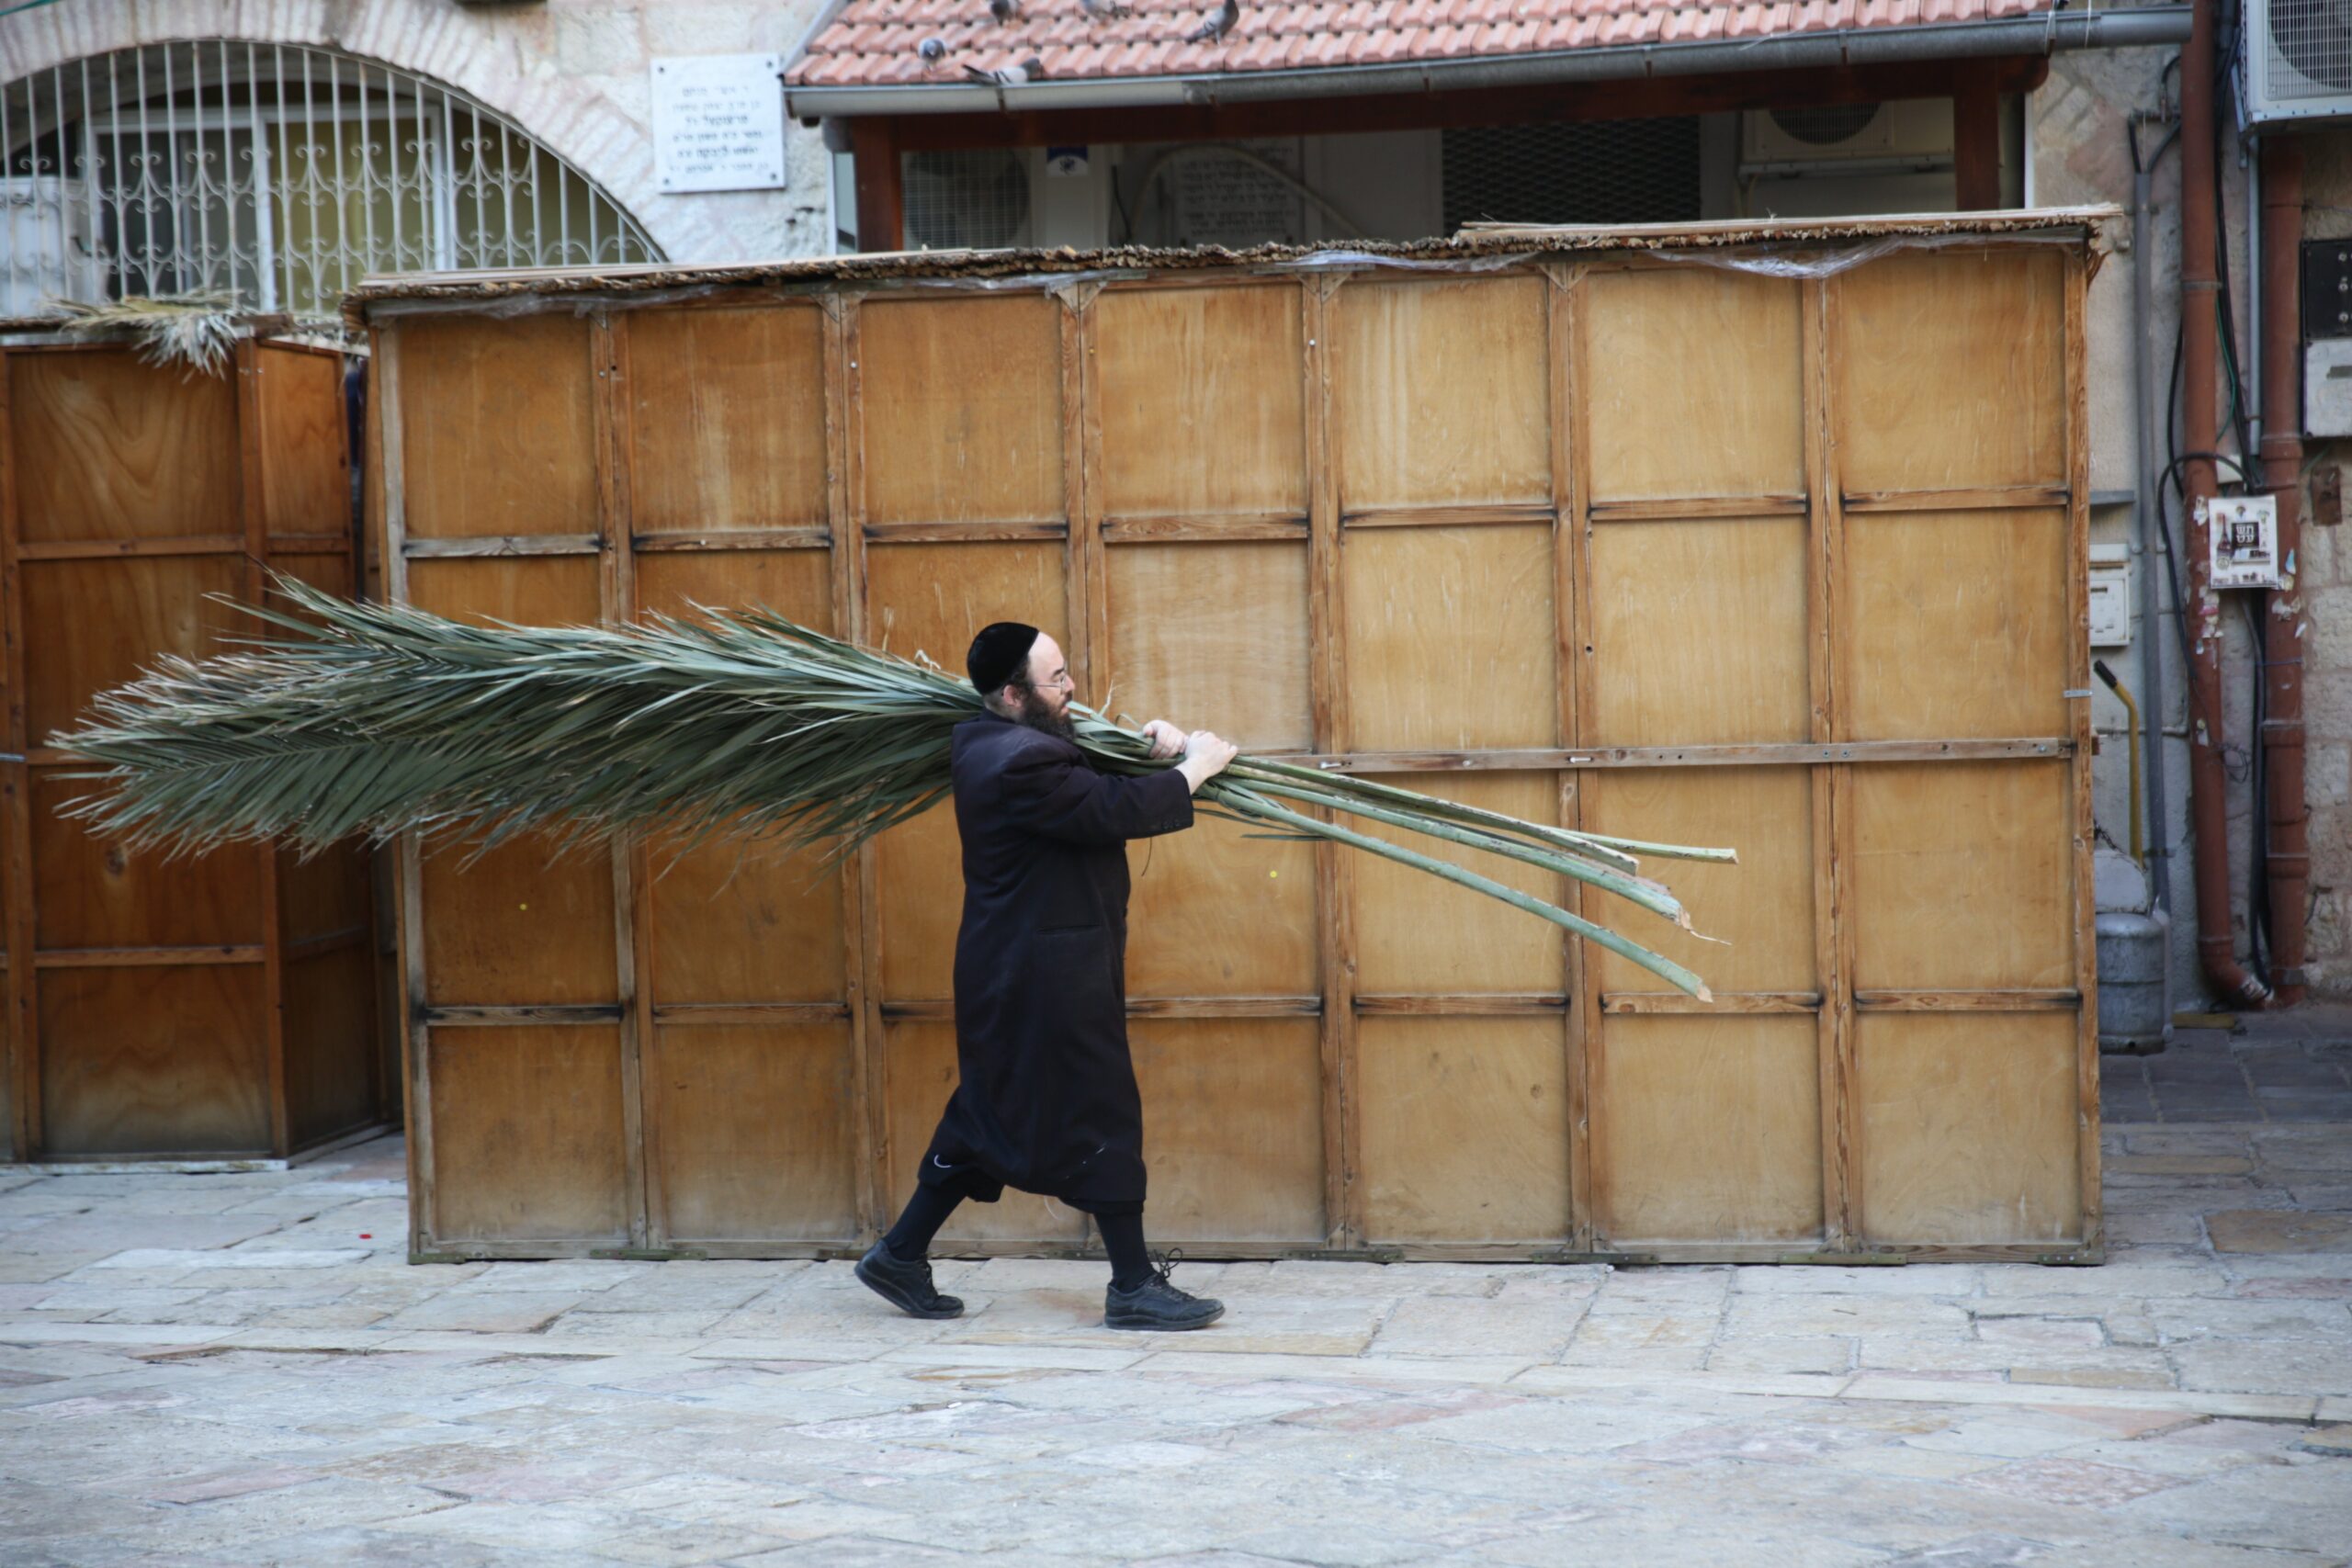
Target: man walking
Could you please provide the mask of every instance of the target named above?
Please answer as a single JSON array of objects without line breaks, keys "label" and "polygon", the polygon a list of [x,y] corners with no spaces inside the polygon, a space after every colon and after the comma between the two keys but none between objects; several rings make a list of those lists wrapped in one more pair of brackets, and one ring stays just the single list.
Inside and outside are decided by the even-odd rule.
[{"label": "man walking", "polygon": [[1074,741],[1069,705],[1074,688],[1059,647],[1032,626],[997,622],[979,632],[967,654],[967,671],[989,711],[955,728],[951,763],[966,894],[953,973],[960,1080],[924,1156],[915,1192],[893,1227],[855,1266],[858,1278],[893,1304],[920,1318],[956,1317],[964,1303],[933,1289],[927,1247],[960,1201],[997,1201],[1007,1186],[1052,1197],[1094,1216],[1114,1265],[1103,1320],[1111,1328],[1193,1329],[1214,1323],[1223,1305],[1178,1290],[1147,1252],[1142,1218],[1146,1187],[1140,1103],[1125,1034],[1124,960],[1129,878],[1124,843],[1190,827],[1192,794],[1232,761],[1237,748],[1204,730],[1187,737],[1162,720],[1145,728],[1155,757],[1182,757],[1177,768],[1135,778],[1097,773]]}]

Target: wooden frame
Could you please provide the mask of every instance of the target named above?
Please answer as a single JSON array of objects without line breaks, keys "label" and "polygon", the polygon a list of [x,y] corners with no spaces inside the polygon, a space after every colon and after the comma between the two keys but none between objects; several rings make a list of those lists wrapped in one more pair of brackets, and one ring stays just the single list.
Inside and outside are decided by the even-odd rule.
[{"label": "wooden frame", "polygon": [[[914,291],[874,278],[783,293],[644,302],[605,295],[582,317],[545,315],[547,353],[587,355],[578,415],[594,457],[594,532],[516,535],[438,515],[418,537],[410,496],[419,460],[406,420],[501,419],[504,410],[440,410],[424,392],[402,400],[420,331],[462,337],[469,318],[400,300],[374,320],[388,591],[408,598],[411,562],[463,563],[537,580],[571,558],[594,559],[596,613],[608,622],[646,607],[636,582],[646,563],[707,558],[712,571],[824,550],[822,605],[843,635],[879,643],[895,635],[945,638],[966,612],[894,597],[933,582],[944,604],[960,589],[944,574],[1030,563],[1004,581],[1036,582],[1083,688],[1166,680],[1167,656],[1141,649],[1125,593],[1185,581],[1186,562],[1218,559],[1250,593],[1296,581],[1301,629],[1259,684],[1295,692],[1296,709],[1250,697],[1282,739],[1261,746],[1331,770],[1427,778],[1438,788],[1513,789],[1544,776],[1561,822],[1609,830],[1645,789],[1722,815],[1744,790],[1802,802],[1791,952],[1811,955],[1724,987],[1712,1006],[1618,978],[1572,942],[1555,943],[1540,972],[1498,963],[1485,985],[1417,980],[1408,987],[1362,971],[1385,920],[1363,864],[1326,845],[1306,852],[1312,894],[1298,906],[1305,970],[1242,954],[1249,985],[1193,984],[1156,956],[1129,1004],[1154,1069],[1205,1075],[1314,1130],[1312,1149],[1265,1134],[1295,1203],[1255,1233],[1216,1229],[1182,1144],[1169,1152],[1186,1247],[1227,1257],[2096,1258],[2099,1251],[2086,705],[2049,712],[2047,729],[1880,732],[1847,673],[1876,607],[1901,581],[1859,575],[1855,552],[1934,547],[1974,526],[2056,526],[2064,603],[2052,603],[2070,691],[2083,683],[2086,516],[2084,249],[1994,231],[1900,254],[1974,268],[1968,286],[2011,290],[2038,311],[2028,328],[2053,378],[2019,405],[2033,466],[1888,480],[1847,385],[1901,307],[1885,261],[1754,288],[1740,274],[1590,251],[1472,274],[1226,270],[967,288],[951,275]],[[526,1257],[614,1250],[725,1257],[854,1252],[896,1210],[940,1029],[951,1017],[934,953],[918,964],[893,936],[904,924],[909,874],[888,841],[861,852],[838,886],[839,981],[815,994],[666,995],[648,899],[656,877],[641,850],[613,868],[613,990],[605,1000],[438,996],[424,959],[427,923],[457,942],[472,916],[426,908],[418,857],[403,852],[402,916],[418,1257]],[[2066,911],[2051,938],[2066,948],[2058,972],[2040,947],[2015,972],[1939,978],[1891,963],[1874,918],[1891,896],[1860,859],[1886,800],[1906,780],[2067,781],[2014,849],[2020,867],[2047,864],[2041,844],[2057,831]],[[666,1029],[770,1031],[759,1050],[842,1053],[841,1192],[818,1235],[682,1231],[665,1216],[683,1200],[669,1177],[695,1128],[673,1122],[649,1053]],[[692,412],[639,403],[632,331],[650,312],[814,310],[820,320],[807,355],[744,389],[783,385],[802,400],[774,439],[798,443],[774,471],[809,475],[797,522],[647,533],[632,519],[633,465],[661,455],[635,421],[691,419],[715,440],[733,404]],[[455,1028],[486,1047],[506,1031],[556,1051],[548,1030],[611,1053],[616,1089],[580,1114],[626,1145],[590,1164],[624,1198],[593,1235],[437,1223],[436,1190],[475,1179],[435,1148],[433,1057]],[[1414,560],[1416,572],[1484,570],[1542,542],[1544,656],[1536,672],[1508,671],[1521,705],[1503,742],[1455,744],[1351,697],[1370,668],[1350,628],[1421,611],[1358,602],[1367,561]],[[1792,684],[1730,731],[1681,733],[1644,718],[1619,647],[1625,559],[1711,561],[1710,551],[1785,550]],[[1919,1194],[1949,1153],[1888,1141],[1900,1126],[1904,1077],[1949,1060],[1904,1031],[1965,1027],[2017,1033],[2018,1073],[2007,1093],[2042,1094],[2050,1027],[2067,1019],[2073,1072],[2065,1187],[2030,1236],[1987,1229]],[[1595,423],[1630,362],[1603,355],[1592,334],[1624,331],[1647,279],[1713,299],[1758,336],[1725,340],[1787,389],[1784,420],[1732,482],[1690,480],[1625,455],[1622,409]],[[1395,381],[1348,345],[1383,319],[1364,355],[1469,321],[1510,362],[1479,367],[1514,398],[1508,429],[1473,423],[1474,456],[1440,473],[1375,438],[1351,450],[1350,423]],[[1646,1131],[1666,1112],[1661,1063],[1722,1076],[1713,1111],[1746,1117],[1743,1084],[1770,1090],[1770,1124],[1734,1123],[1774,1164],[1776,1217],[1736,1216],[1718,1235],[1626,1186],[1676,1180]],[[1400,1169],[1399,1151],[1421,1148],[1395,1107],[1416,1074],[1450,1074],[1521,1136],[1556,1125],[1544,1213],[1481,1231],[1464,1217],[1482,1154],[1423,1148],[1451,1173]],[[1150,464],[1134,400],[1214,387],[1236,360],[1295,351],[1275,379],[1252,371],[1247,444],[1219,455],[1225,472]],[[888,434],[926,419],[1012,421],[955,461],[979,464],[945,502],[911,502],[905,463],[934,460]],[[985,414],[967,395],[890,357],[926,342],[927,320],[1003,344]],[[1159,383],[1134,382],[1137,322],[1212,334],[1226,319],[1257,323]],[[1074,1253],[1086,1235],[1029,1220],[949,1236],[973,1253]],[[500,1201],[564,1211],[580,1135],[548,1132],[552,1175]],[[1220,406],[1153,403],[1152,421],[1217,418]],[[1642,592],[1685,590],[1663,566]]]},{"label": "wooden frame", "polygon": [[[340,853],[301,865],[273,846],[226,850],[170,870],[161,856],[89,855],[101,847],[36,802],[36,790],[83,760],[41,742],[88,694],[75,683],[125,677],[164,647],[238,631],[194,596],[208,586],[259,604],[277,569],[350,592],[357,581],[340,351],[244,336],[219,378],[139,366],[128,343],[15,337],[0,347],[0,589],[7,627],[5,801],[7,1145],[16,1159],[278,1158],[342,1140],[385,1122],[370,980],[362,980],[364,1025],[349,1014],[352,978],[338,961],[373,947],[366,878]],[[187,930],[186,940],[91,939],[98,930]],[[27,581],[37,572],[69,572],[40,595],[37,610]],[[324,964],[339,971],[323,990],[310,980]],[[198,938],[204,924],[234,939]]]}]

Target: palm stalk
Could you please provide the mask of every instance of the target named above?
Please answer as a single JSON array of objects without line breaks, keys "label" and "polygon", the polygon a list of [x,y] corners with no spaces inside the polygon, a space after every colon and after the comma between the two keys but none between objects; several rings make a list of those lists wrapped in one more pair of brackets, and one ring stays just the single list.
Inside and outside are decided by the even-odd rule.
[{"label": "palm stalk", "polygon": [[[281,840],[308,853],[356,836],[380,842],[403,833],[486,850],[526,833],[548,833],[560,852],[659,830],[684,849],[713,839],[773,839],[841,856],[948,796],[950,728],[984,710],[977,692],[936,666],[853,646],[760,610],[652,616],[634,626],[556,628],[457,623],[405,605],[352,604],[280,577],[273,585],[284,606],[239,606],[269,628],[201,661],[169,657],[134,682],[100,694],[80,726],[50,742],[99,765],[78,776],[107,786],[70,805],[67,814],[137,847],[191,852],[235,842]],[[1730,860],[1730,852],[1645,845],[1514,818],[1381,783],[1247,756],[1201,789],[1204,808],[1287,836],[1336,841],[1471,889],[1563,927],[1704,998],[1698,976],[1595,920],[1411,847],[1339,825],[1341,815],[1562,874],[1688,930],[1689,916],[1666,885],[1639,874],[1640,854]],[[1104,770],[1133,773],[1165,768],[1137,734],[1080,707],[1077,741]]]}]

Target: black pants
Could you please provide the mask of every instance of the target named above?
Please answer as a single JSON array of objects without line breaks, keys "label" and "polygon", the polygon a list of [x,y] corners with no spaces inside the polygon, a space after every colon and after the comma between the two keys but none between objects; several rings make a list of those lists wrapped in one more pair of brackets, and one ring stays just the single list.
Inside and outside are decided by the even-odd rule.
[{"label": "black pants", "polygon": [[[926,1170],[909,1202],[883,1241],[892,1255],[907,1261],[925,1257],[932,1240],[955,1211],[967,1197],[992,1201],[1001,1191],[1001,1184],[974,1170],[960,1170],[945,1174]],[[1120,1213],[1097,1213],[1094,1217],[1112,1261],[1114,1285],[1131,1289],[1152,1273],[1142,1221],[1140,1203],[1131,1209],[1120,1204]]]}]

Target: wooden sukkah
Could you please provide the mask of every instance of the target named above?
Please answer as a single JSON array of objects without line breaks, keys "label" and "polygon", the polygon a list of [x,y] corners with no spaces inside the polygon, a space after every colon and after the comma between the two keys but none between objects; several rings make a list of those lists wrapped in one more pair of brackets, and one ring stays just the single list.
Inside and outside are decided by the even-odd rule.
[{"label": "wooden sukkah", "polygon": [[[444,614],[537,624],[621,622],[653,609],[757,604],[839,636],[952,662],[978,624],[1019,615],[1061,638],[1086,694],[1137,718],[1163,714],[1335,772],[1377,773],[1532,820],[1741,851],[1745,865],[1678,870],[1677,891],[1724,950],[1659,939],[1715,985],[1705,1006],[1520,916],[1324,850],[1211,827],[1137,853],[1130,1019],[1148,1112],[1154,1235],[1207,1255],[2096,1258],[2099,1243],[2088,815],[2085,299],[2103,213],[2070,211],[1632,231],[1527,231],[1341,252],[850,256],[756,266],[375,280],[350,304],[374,342],[377,539],[390,595]],[[891,832],[838,877],[793,863],[639,847],[593,865],[513,845],[480,862],[410,850],[401,881],[418,1255],[559,1256],[613,1249],[769,1256],[854,1250],[895,1204],[954,1072],[946,973],[957,906],[953,824],[940,812]],[[966,1215],[951,1244],[1014,1253],[1083,1247],[1082,1217],[1017,1198]]]}]

